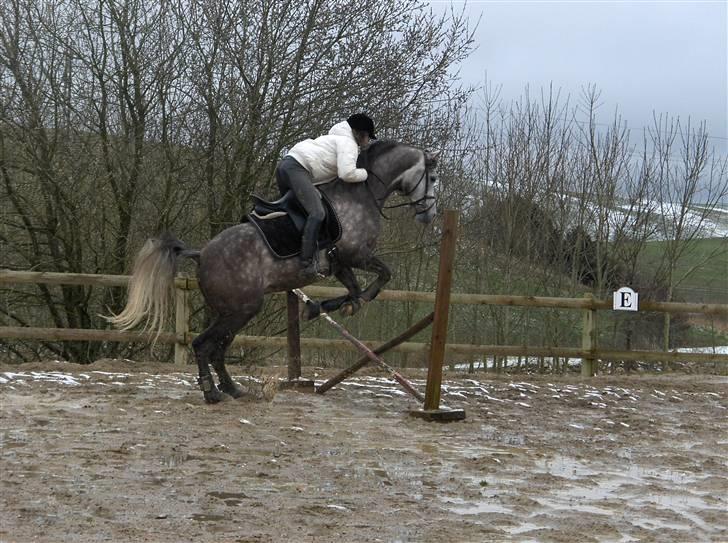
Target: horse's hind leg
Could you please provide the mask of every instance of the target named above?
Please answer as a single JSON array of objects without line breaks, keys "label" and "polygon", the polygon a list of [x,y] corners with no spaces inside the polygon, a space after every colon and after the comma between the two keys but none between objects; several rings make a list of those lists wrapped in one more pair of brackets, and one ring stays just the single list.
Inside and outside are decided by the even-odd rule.
[{"label": "horse's hind leg", "polygon": [[[233,340],[235,335],[259,310],[262,304],[262,298],[259,304],[246,304],[243,311],[236,314],[217,317],[210,327],[192,341],[197,360],[199,372],[198,382],[207,403],[218,403],[222,398],[220,390],[236,398],[242,396],[242,389],[232,380],[224,364],[224,355]],[[211,362],[219,377],[219,389],[215,385],[210,369]]]},{"label": "horse's hind leg", "polygon": [[217,319],[209,327],[193,340],[192,344],[198,366],[198,384],[203,392],[204,398],[207,403],[218,403],[223,397],[216,386],[210,370],[209,364],[214,353],[214,347],[217,337],[219,337],[220,332]]},{"label": "horse's hind leg", "polygon": [[[198,383],[203,392],[204,398],[207,403],[217,403],[223,398],[216,385],[210,370],[210,363],[220,356],[218,348],[222,345],[228,346],[234,334],[231,327],[221,318],[216,318],[210,326],[194,339],[192,343],[196,358],[199,372]],[[224,356],[224,349],[221,354]]]},{"label": "horse's hind leg", "polygon": [[224,361],[225,354],[233,340],[235,332],[228,338],[226,337],[225,342],[219,345],[211,361],[214,368],[218,376],[219,382],[219,390],[235,398],[240,398],[243,394],[243,389],[236,383],[232,379],[226,368]]}]

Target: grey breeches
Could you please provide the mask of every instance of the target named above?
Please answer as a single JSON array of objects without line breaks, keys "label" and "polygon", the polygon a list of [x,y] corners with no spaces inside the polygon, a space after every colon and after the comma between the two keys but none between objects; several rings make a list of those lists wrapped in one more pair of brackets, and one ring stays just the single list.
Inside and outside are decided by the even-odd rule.
[{"label": "grey breeches", "polygon": [[302,237],[303,241],[302,258],[310,258],[315,246],[315,241],[318,235],[319,228],[325,216],[325,212],[318,189],[315,188],[311,174],[292,157],[288,156],[282,159],[276,170],[276,179],[281,196],[289,190],[293,190],[298,200],[308,214]]}]

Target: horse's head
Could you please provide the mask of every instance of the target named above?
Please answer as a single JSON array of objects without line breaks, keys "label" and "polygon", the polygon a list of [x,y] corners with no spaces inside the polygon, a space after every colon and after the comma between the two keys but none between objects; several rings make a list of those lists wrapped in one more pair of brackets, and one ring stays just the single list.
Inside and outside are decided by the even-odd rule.
[{"label": "horse's head", "polygon": [[437,212],[434,192],[437,179],[436,169],[439,152],[423,151],[421,160],[418,160],[414,167],[407,170],[403,176],[400,192],[410,198],[410,204],[415,208],[415,217],[417,221],[427,224],[431,223]]},{"label": "horse's head", "polygon": [[407,198],[409,202],[390,207],[397,207],[408,205],[414,208],[416,220],[426,224],[432,222],[437,212],[434,192],[437,179],[436,170],[439,152],[423,151],[412,146],[390,142],[378,142],[373,144],[360,155],[359,166],[367,168],[378,184],[386,190],[383,197],[379,198],[380,204],[391,193],[396,192]]}]

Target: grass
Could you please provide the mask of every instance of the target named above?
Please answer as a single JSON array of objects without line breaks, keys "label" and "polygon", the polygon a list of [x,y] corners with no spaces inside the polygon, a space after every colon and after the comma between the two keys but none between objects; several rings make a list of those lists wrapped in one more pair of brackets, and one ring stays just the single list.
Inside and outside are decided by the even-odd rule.
[{"label": "grass", "polygon": [[689,347],[703,347],[728,345],[728,333],[718,329],[713,329],[703,326],[691,326],[689,330],[684,334],[684,346]]},{"label": "grass", "polygon": [[[678,262],[676,270],[678,279],[688,274],[677,286],[675,291],[676,299],[687,302],[728,304],[728,238],[695,239],[689,243]],[[647,243],[642,258],[642,266],[654,269],[661,263],[668,243],[664,241],[655,241]]]}]

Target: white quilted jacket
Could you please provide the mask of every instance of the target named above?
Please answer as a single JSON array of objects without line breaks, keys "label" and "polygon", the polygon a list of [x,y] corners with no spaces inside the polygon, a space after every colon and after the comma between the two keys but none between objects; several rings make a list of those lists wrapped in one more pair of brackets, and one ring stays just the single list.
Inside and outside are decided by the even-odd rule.
[{"label": "white quilted jacket", "polygon": [[344,181],[353,183],[366,181],[367,175],[366,169],[356,168],[356,163],[359,151],[358,146],[348,123],[344,121],[333,126],[327,135],[321,136],[315,139],[307,139],[295,145],[288,153],[310,172],[315,184],[325,183],[337,177]]}]

